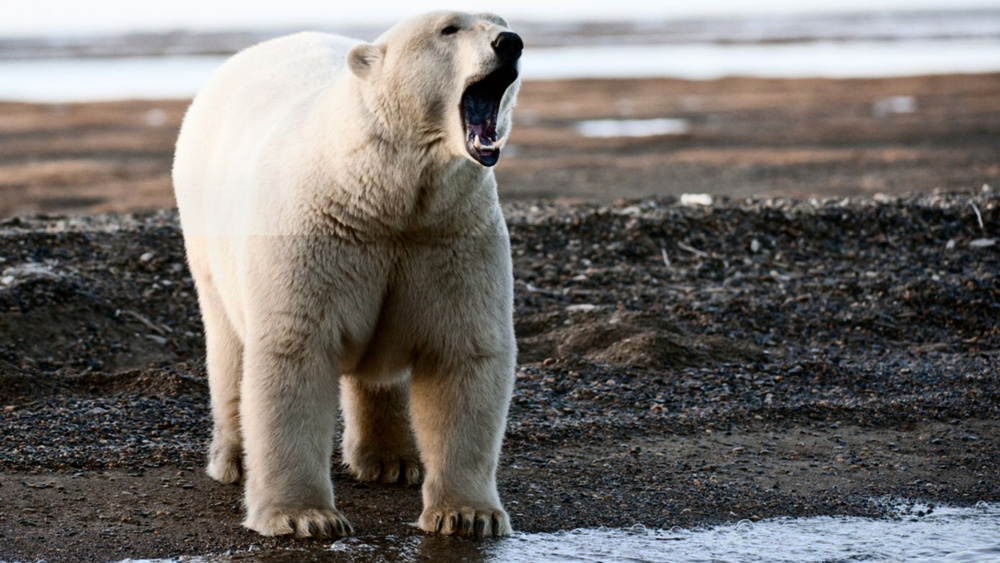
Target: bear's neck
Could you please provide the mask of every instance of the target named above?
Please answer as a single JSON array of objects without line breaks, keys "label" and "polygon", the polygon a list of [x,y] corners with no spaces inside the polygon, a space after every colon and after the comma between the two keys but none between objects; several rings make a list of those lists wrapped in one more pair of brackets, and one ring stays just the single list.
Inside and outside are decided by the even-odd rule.
[{"label": "bear's neck", "polygon": [[361,111],[355,113],[338,111],[336,106],[328,106],[313,121],[320,131],[335,132],[315,146],[326,153],[318,159],[327,170],[318,171],[329,178],[327,190],[322,190],[308,206],[319,211],[345,215],[362,220],[379,232],[371,234],[389,236],[417,231],[451,233],[495,220],[497,197],[493,171],[467,159],[449,154],[444,141],[414,142],[413,136],[399,133],[386,126],[378,117],[366,109],[356,88],[352,94]]}]

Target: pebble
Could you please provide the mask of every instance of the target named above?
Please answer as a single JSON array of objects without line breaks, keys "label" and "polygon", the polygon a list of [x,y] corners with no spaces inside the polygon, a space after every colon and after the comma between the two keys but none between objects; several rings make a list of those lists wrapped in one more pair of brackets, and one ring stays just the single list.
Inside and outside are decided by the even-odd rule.
[{"label": "pebble", "polygon": [[711,195],[707,194],[682,194],[680,198],[680,204],[687,206],[711,206],[713,203],[713,199]]}]

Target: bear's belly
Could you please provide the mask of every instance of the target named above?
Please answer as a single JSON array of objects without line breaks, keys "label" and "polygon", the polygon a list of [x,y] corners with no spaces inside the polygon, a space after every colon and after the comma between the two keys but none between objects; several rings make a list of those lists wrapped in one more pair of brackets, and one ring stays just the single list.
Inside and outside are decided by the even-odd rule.
[{"label": "bear's belly", "polygon": [[346,344],[340,362],[341,373],[358,377],[372,383],[391,383],[407,373],[413,362],[415,345],[411,335],[398,323],[391,323],[383,310],[370,336],[363,344]]}]

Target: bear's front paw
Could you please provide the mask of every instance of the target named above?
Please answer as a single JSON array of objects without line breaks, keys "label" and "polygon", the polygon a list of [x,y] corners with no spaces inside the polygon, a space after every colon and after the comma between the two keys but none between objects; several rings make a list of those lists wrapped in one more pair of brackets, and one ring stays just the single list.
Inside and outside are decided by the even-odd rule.
[{"label": "bear's front paw", "polygon": [[358,480],[364,482],[371,482],[396,483],[406,486],[414,486],[421,483],[423,472],[419,461],[416,457],[406,456],[385,455],[380,457],[372,456],[365,456],[360,459],[346,462],[352,475]]},{"label": "bear's front paw", "polygon": [[209,453],[209,462],[206,471],[211,478],[223,484],[231,484],[239,482],[242,476],[242,452],[240,446],[229,444],[219,446],[214,441]]},{"label": "bear's front paw", "polygon": [[477,509],[470,507],[435,506],[424,510],[417,524],[419,528],[426,532],[450,535],[460,535],[482,537],[494,537],[511,535],[512,531],[508,515],[502,508],[483,508]]},{"label": "bear's front paw", "polygon": [[301,538],[313,538],[349,536],[354,534],[353,527],[344,515],[336,509],[289,509],[285,510],[275,510],[260,514],[248,516],[244,526],[265,536],[294,535]]}]

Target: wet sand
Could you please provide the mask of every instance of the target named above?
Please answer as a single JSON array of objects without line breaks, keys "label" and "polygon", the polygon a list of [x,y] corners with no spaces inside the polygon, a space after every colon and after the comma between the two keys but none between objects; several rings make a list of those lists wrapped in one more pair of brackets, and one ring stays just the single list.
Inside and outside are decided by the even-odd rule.
[{"label": "wet sand", "polygon": [[[1000,501],[1000,374],[998,367],[1000,295],[1000,198],[980,186],[999,183],[1000,75],[863,81],[776,81],[764,80],[537,83],[525,85],[512,154],[498,168],[514,254],[519,368],[499,478],[501,493],[518,531],[551,531],[586,526],[693,526],[773,517],[842,514],[894,517],[885,499],[964,505]],[[0,104],[0,215],[76,213],[85,217],[6,218],[0,225],[0,560],[83,561],[209,553],[294,560],[327,556],[331,542],[261,538],[241,528],[240,488],[214,484],[202,472],[210,425],[200,321],[174,212],[91,216],[96,212],[170,207],[169,154],[184,102],[134,102],[62,106]],[[423,537],[409,525],[421,511],[419,489],[355,483],[335,464],[336,501],[368,543],[385,536]],[[579,118],[665,116],[690,119],[690,134],[644,139],[581,139],[571,129]],[[489,555],[489,543],[426,537],[409,557],[438,559]],[[875,117],[872,106],[884,97],[914,95],[917,112]],[[669,193],[730,193],[709,208],[681,206]],[[817,196],[816,200],[767,197],[744,200],[751,193]]]}]

